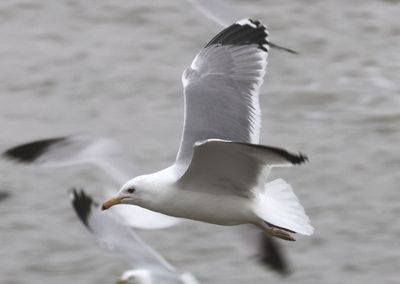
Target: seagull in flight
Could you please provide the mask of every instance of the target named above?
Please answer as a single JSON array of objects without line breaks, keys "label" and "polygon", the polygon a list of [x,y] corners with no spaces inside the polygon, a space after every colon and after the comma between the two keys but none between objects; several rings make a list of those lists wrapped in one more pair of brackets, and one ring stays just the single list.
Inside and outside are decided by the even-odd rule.
[{"label": "seagull in flight", "polygon": [[82,190],[73,189],[70,194],[71,202],[74,209],[79,218],[85,226],[94,236],[97,240],[111,250],[124,256],[134,268],[123,273],[117,284],[199,284],[192,274],[186,273],[181,274],[169,263],[160,255],[150,247],[136,235],[132,228],[119,221],[118,218],[111,215],[102,213],[98,204],[93,198]]},{"label": "seagull in flight", "polygon": [[[96,137],[81,134],[75,135],[49,138],[32,141],[11,147],[2,153],[3,158],[25,164],[39,167],[49,169],[70,167],[88,165],[92,165],[92,170],[99,169],[109,177],[116,185],[124,183],[128,179],[130,174],[138,171],[136,168],[135,163],[128,159],[123,150],[117,142],[103,137]],[[137,206],[126,205],[124,206],[116,206],[110,209],[110,213],[122,223],[132,228],[149,229],[157,229],[169,227],[178,224],[183,219],[172,217],[142,208]],[[260,247],[254,247],[251,254],[255,256],[262,264],[270,267],[280,274],[285,275],[290,272],[289,266],[282,250],[277,242],[267,235],[261,235]],[[253,228],[249,227],[241,231],[241,235],[245,236],[247,242],[252,241],[256,241]],[[115,194],[114,189],[106,191],[106,194]]]},{"label": "seagull in flight", "polygon": [[101,209],[106,210],[118,204],[131,204],[174,217],[184,218],[221,225],[253,224],[268,234],[281,239],[293,241],[292,232],[310,236],[314,230],[307,215],[289,184],[282,179],[266,182],[271,168],[298,165],[307,161],[306,155],[293,153],[277,147],[258,145],[261,122],[261,116],[259,102],[259,91],[265,72],[269,47],[267,27],[259,21],[248,19],[243,19],[226,28],[212,39],[197,55],[190,66],[183,72],[182,79],[184,90],[185,105],[183,134],[176,160],[170,167],[154,173],[135,177],[124,184],[117,195],[104,202]]},{"label": "seagull in flight", "polygon": [[[185,128],[180,150],[175,164],[164,172],[171,173],[176,177],[176,181],[195,172],[189,170],[194,150],[204,149],[200,145],[212,139],[222,139],[251,144],[259,144],[260,115],[258,99],[259,88],[262,84],[268,50],[267,31],[262,25],[248,20],[240,21],[228,30],[232,35],[213,39],[200,53],[184,74],[183,79],[185,90]],[[137,170],[134,164],[127,157],[114,141],[102,138],[98,139],[85,135],[75,135],[38,140],[13,147],[2,153],[3,157],[23,163],[46,167],[62,167],[83,164],[91,164],[100,168],[117,183],[122,184]],[[275,205],[285,205],[285,209],[297,214],[308,222],[308,218],[288,184],[281,180],[274,181],[278,187],[272,188],[266,185],[262,190],[262,175],[265,179],[268,171],[264,171],[258,180],[257,186],[243,192],[237,191],[242,197],[247,195],[251,201],[262,192],[271,195],[269,209],[273,211]],[[181,219],[168,216],[137,206],[125,205],[111,208],[125,223],[137,228],[164,228],[178,223]],[[287,261],[277,242],[267,234],[263,234],[259,260],[284,275],[289,272]],[[283,158],[285,165],[297,164],[306,160],[305,156],[299,157],[298,161],[285,159],[284,150],[275,152]],[[215,178],[231,183],[231,190],[236,191],[235,180],[229,181],[233,174],[228,178],[215,176]],[[223,197],[222,185],[219,190],[210,191],[212,197]],[[107,202],[104,207],[123,202],[118,197],[112,202]],[[219,172],[210,168],[211,177]],[[282,195],[274,194],[279,189],[283,189]],[[275,225],[270,221],[266,226]],[[205,167],[214,162],[210,160]],[[225,164],[230,165],[229,158]],[[257,149],[255,145],[247,145]],[[264,169],[271,168],[267,164]],[[265,229],[265,223],[260,224]],[[276,225],[271,228],[279,229]],[[232,38],[235,33],[237,38]],[[209,182],[215,183],[210,178]],[[289,237],[284,232],[285,238]],[[254,38],[250,38],[252,33]]]}]

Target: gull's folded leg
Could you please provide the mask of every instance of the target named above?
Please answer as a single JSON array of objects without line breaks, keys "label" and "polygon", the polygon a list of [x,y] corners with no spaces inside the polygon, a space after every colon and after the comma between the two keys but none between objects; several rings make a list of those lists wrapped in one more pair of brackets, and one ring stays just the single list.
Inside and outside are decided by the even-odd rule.
[{"label": "gull's folded leg", "polygon": [[255,224],[265,232],[270,235],[284,240],[291,241],[295,241],[295,239],[287,232],[285,230],[274,227],[271,227],[266,224],[267,223],[262,222]]}]

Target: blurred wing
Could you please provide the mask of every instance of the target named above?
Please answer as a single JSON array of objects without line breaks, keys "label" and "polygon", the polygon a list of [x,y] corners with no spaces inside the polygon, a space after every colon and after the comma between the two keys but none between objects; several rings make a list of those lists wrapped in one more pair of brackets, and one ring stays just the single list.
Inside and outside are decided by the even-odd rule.
[{"label": "blurred wing", "polygon": [[[241,11],[240,13],[234,6],[234,3],[229,4],[227,1],[221,0],[188,0],[197,7],[196,8],[206,16],[221,26],[226,27],[239,20],[246,17],[249,17],[250,15],[245,14]],[[270,47],[276,49],[288,52],[294,54],[299,54],[292,49],[281,46],[272,42],[269,42]]]},{"label": "blurred wing", "polygon": [[161,229],[171,227],[180,223],[182,219],[169,216],[143,208],[138,206],[130,205],[125,205],[121,204],[121,205],[113,207],[109,209],[114,214],[119,216],[121,222],[133,227],[141,229]]},{"label": "blurred wing", "polygon": [[195,142],[213,138],[258,144],[260,125],[259,90],[262,83],[267,63],[268,47],[268,33],[266,27],[259,22],[245,19],[237,22],[224,30],[212,39],[195,58],[190,67],[185,70],[182,77],[185,99],[185,114],[183,134],[179,151],[177,157],[177,164],[189,164],[191,159]]},{"label": "blurred wing", "polygon": [[35,141],[16,146],[7,150],[3,153],[3,157],[22,163],[28,164],[32,164],[45,167],[62,167],[83,164],[92,164],[101,168],[107,174],[116,181],[119,185],[125,182],[136,172],[134,166],[123,154],[117,145],[113,141],[106,139],[96,139],[88,136],[80,135],[75,136],[70,136],[53,138]]},{"label": "blurred wing", "polygon": [[[137,171],[134,165],[129,161],[115,142],[108,139],[102,139],[81,135],[77,135],[40,140],[31,142],[16,146],[7,150],[2,154],[5,158],[26,164],[30,164],[43,167],[60,167],[73,166],[83,164],[91,164],[101,169],[115,181],[116,185],[116,189],[132,177]],[[117,206],[111,210],[118,215],[125,224],[138,228],[145,229],[158,229],[172,226],[180,222],[180,219],[168,216],[136,206]],[[115,195],[115,189],[111,192]]]},{"label": "blurred wing", "polygon": [[249,16],[239,12],[233,7],[223,0],[188,0],[194,4],[197,9],[203,13],[206,16],[221,26],[226,27],[239,20]]},{"label": "blurred wing", "polygon": [[290,265],[285,254],[285,253],[278,240],[269,235],[262,232],[256,227],[249,224],[234,227],[235,234],[241,237],[242,241],[250,245],[240,246],[239,248],[244,254],[249,256],[251,260],[256,260],[262,267],[271,269],[278,273],[282,275],[287,275],[291,273]]},{"label": "blurred wing", "polygon": [[[301,154],[294,154],[282,149],[274,147],[237,142],[209,139],[195,144],[193,158],[187,170],[178,182],[184,185],[186,184],[185,188],[194,188],[198,189],[211,190],[215,193],[235,193],[242,196],[250,196],[254,194],[251,192],[260,182],[264,184],[266,175],[271,167],[279,167],[290,166],[303,163],[307,161],[307,157]],[[187,186],[196,184],[199,186]],[[261,175],[264,178],[260,180]]]},{"label": "blurred wing", "polygon": [[10,193],[5,191],[0,191],[0,201],[2,201],[10,197]]},{"label": "blurred wing", "polygon": [[290,267],[281,247],[278,243],[279,242],[272,237],[262,232],[259,237],[260,237],[260,244],[259,253],[257,258],[261,265],[267,266],[279,273],[283,275],[287,275],[290,274]]},{"label": "blurred wing", "polygon": [[151,268],[155,270],[165,270],[171,273],[176,273],[175,268],[139,238],[131,228],[119,222],[111,216],[101,211],[97,203],[94,202],[91,197],[82,190],[73,190],[71,194],[71,201],[74,209],[80,219],[97,240],[104,244],[110,249],[124,256],[135,268]]}]

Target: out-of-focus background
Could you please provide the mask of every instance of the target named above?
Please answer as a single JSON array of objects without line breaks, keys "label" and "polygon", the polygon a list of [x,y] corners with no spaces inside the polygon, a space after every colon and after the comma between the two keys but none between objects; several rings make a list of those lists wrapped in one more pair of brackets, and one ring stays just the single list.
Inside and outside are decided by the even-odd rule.
[{"label": "out-of-focus background", "polygon": [[[262,143],[301,151],[309,154],[310,162],[304,166],[275,171],[273,176],[282,176],[291,183],[315,226],[315,235],[290,243],[283,243],[295,273],[283,279],[271,272],[262,270],[240,250],[244,244],[227,228],[191,222],[165,230],[139,232],[142,237],[182,271],[191,271],[204,283],[233,284],[256,283],[398,283],[400,276],[399,216],[400,154],[400,1],[392,0],[316,1],[244,1],[229,1],[246,14],[253,15],[268,24],[272,41],[301,52],[298,56],[271,50],[268,71],[261,92],[261,103],[263,114]],[[183,113],[181,74],[197,53],[221,28],[198,12],[189,2],[181,0],[158,1],[68,0],[2,0],[0,6],[0,150],[31,140],[69,134],[83,133],[111,137],[121,143],[143,172],[151,172],[167,166],[174,160],[181,134]],[[71,210],[66,190],[73,186],[81,186],[95,194],[104,188],[102,176],[85,167],[54,171],[33,169],[0,162],[0,189],[11,192],[10,198],[0,203],[0,282],[7,284],[34,283],[74,283],[78,284],[113,283],[123,270],[130,268],[123,260],[99,248]]]}]

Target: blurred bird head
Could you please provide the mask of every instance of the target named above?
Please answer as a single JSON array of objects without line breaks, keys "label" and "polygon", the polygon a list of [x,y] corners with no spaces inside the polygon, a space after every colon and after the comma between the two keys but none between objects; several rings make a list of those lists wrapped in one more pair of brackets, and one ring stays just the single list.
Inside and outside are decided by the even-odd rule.
[{"label": "blurred bird head", "polygon": [[127,270],[129,271],[125,271],[119,280],[117,280],[116,284],[152,284],[152,280],[149,271],[145,270]]}]

